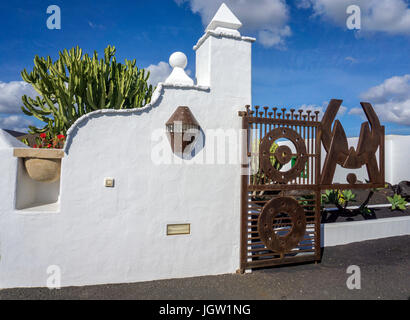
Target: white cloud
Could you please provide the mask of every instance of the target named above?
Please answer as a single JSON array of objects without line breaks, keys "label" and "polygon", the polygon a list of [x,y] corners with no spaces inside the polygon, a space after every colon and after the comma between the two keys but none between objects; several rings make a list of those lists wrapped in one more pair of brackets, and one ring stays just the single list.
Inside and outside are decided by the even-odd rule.
[{"label": "white cloud", "polygon": [[[305,111],[307,110],[311,110],[312,112],[319,111],[319,120],[321,120],[327,107],[329,103],[329,101],[325,101],[321,106],[315,104],[311,104],[309,105],[305,104],[301,105],[298,109],[301,109]],[[342,116],[346,113],[347,109],[348,108],[342,105],[341,105],[339,110],[338,113],[339,116]]]},{"label": "white cloud", "polygon": [[150,72],[150,76],[148,80],[148,83],[154,86],[155,86],[160,82],[164,82],[168,76],[169,76],[172,71],[172,70],[171,66],[167,63],[162,61],[157,64],[158,65],[152,64],[146,68]]},{"label": "white cloud", "polygon": [[361,10],[361,27],[363,31],[377,31],[395,34],[410,34],[410,10],[409,3],[404,0],[356,0],[352,2],[351,0],[299,0],[298,5],[299,8],[306,8],[311,7],[315,16],[321,16],[323,19],[331,21],[342,27],[346,28],[346,20],[348,16],[346,10],[348,6],[354,4],[359,6]]},{"label": "white cloud", "polygon": [[348,114],[351,115],[356,115],[363,116],[364,114],[363,109],[361,108],[353,108],[351,109],[350,109]]},{"label": "white cloud", "polygon": [[259,31],[259,40],[264,46],[269,47],[285,48],[285,38],[291,36],[291,30],[289,26],[285,26],[284,28],[277,30],[265,30]]},{"label": "white cloud", "polygon": [[106,28],[102,25],[93,23],[92,21],[88,21],[88,25],[93,29],[100,29],[102,30]]},{"label": "white cloud", "polygon": [[321,119],[323,115],[323,111],[324,107],[322,106],[320,106],[313,104],[310,105],[304,104],[295,110],[299,110],[300,109],[305,111],[310,110],[314,113],[315,111],[319,111],[319,120]]},{"label": "white cloud", "polygon": [[296,6],[297,8],[306,9],[311,7],[311,3],[310,0],[299,0],[296,2]]},{"label": "white cloud", "polygon": [[284,0],[253,0],[251,1],[237,0],[174,0],[177,4],[181,4],[185,2],[189,2],[191,10],[200,15],[204,26],[208,25],[214,15],[223,1],[227,5],[239,19],[243,24],[244,31],[257,32],[261,44],[267,47],[271,47],[284,48],[285,43],[285,39],[291,35],[291,30],[288,24],[289,18],[289,8]]},{"label": "white cloud", "polygon": [[21,81],[1,82],[0,80],[0,113],[20,113],[21,109],[23,105],[21,98],[24,94],[33,97],[37,95],[37,94],[31,85],[25,82]]},{"label": "white cloud", "polygon": [[350,61],[352,63],[356,63],[359,61],[357,59],[350,56],[349,56],[345,57],[346,62],[347,61]]},{"label": "white cloud", "polygon": [[[157,64],[152,64],[145,69],[149,71],[150,71],[150,76],[148,80],[148,84],[155,86],[160,82],[164,82],[171,73],[172,72],[172,68],[171,67],[168,63],[162,61]],[[185,69],[186,73],[189,77],[192,73],[190,69]]]},{"label": "white cloud", "polygon": [[395,76],[385,80],[382,84],[371,88],[365,92],[361,94],[361,98],[366,100],[370,100],[374,103],[383,103],[391,101],[402,101],[406,99],[410,99],[410,74],[407,74],[403,76]]},{"label": "white cloud", "polygon": [[[385,80],[382,84],[371,88],[361,94],[361,99],[372,103],[375,110],[381,120],[383,121],[396,123],[404,125],[410,125],[410,73],[403,76],[395,76]],[[350,111],[349,114],[359,114],[360,109],[356,108]]]},{"label": "white cloud", "polygon": [[3,129],[7,129],[16,131],[21,132],[27,132],[28,130],[28,126],[33,124],[31,121],[19,115],[11,115],[6,117],[0,118],[0,128]]}]

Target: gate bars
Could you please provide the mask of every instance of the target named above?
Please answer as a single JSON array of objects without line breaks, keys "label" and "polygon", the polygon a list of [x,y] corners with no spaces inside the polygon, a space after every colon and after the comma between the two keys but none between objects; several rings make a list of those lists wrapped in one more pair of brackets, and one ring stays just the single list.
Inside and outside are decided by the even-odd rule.
[{"label": "gate bars", "polygon": [[[337,119],[332,132],[330,128],[343,101],[332,99],[321,121],[319,121],[319,111],[290,110],[255,106],[252,111],[250,106],[246,106],[246,111],[238,112],[242,119],[242,128],[247,131],[247,141],[244,150],[248,162],[242,164],[241,197],[241,250],[240,271],[244,273],[245,269],[309,261],[319,261],[321,257],[320,240],[320,210],[322,189],[372,188],[384,187],[384,128],[380,123],[371,105],[367,103],[361,103],[364,111],[370,122],[371,130],[368,121],[362,124],[357,150],[348,147],[346,135],[340,123]],[[366,165],[369,177],[368,183],[359,183],[354,173],[347,174],[347,184],[331,184],[337,163],[347,169],[355,169]],[[322,143],[326,153],[326,159],[322,170],[321,161]],[[379,165],[375,155],[379,149]]]}]

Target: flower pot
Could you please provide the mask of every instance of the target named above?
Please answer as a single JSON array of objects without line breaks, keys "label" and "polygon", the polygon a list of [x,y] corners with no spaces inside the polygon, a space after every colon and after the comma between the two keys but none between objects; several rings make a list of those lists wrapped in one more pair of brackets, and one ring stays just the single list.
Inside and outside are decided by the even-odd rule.
[{"label": "flower pot", "polygon": [[55,181],[59,179],[60,175],[61,167],[61,159],[64,155],[64,151],[57,149],[42,149],[20,148],[16,148],[13,155],[23,160],[26,171],[30,178],[36,181],[50,183]]},{"label": "flower pot", "polygon": [[36,181],[45,182],[51,183],[59,179],[60,175],[61,167],[61,159],[52,159],[30,158],[24,158],[24,164],[27,172],[30,177],[31,178]]}]

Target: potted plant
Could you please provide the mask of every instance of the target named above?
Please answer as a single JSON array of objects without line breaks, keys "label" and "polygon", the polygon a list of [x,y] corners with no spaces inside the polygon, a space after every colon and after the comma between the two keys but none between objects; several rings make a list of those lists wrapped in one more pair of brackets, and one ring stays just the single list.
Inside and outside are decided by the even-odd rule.
[{"label": "potted plant", "polygon": [[61,159],[64,154],[62,150],[58,150],[63,147],[65,136],[61,134],[53,137],[50,134],[42,133],[36,138],[36,142],[32,149],[26,148],[19,148],[14,150],[14,154],[16,157],[23,158],[24,166],[28,175],[34,180],[37,181],[50,183],[59,179],[61,170]]}]

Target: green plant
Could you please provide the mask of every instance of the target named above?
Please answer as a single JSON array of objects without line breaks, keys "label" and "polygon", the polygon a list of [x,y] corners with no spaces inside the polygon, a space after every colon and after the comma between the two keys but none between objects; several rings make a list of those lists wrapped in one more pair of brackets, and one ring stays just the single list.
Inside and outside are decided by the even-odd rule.
[{"label": "green plant", "polygon": [[387,196],[387,198],[391,205],[392,205],[391,210],[397,210],[395,209],[401,210],[405,210],[406,208],[407,201],[400,195],[396,194],[395,193],[393,197],[391,197]]},{"label": "green plant", "polygon": [[52,136],[49,132],[45,133],[41,133],[38,137],[35,138],[36,143],[33,146],[33,148],[48,148],[59,149],[63,148],[65,139],[64,135],[60,134],[56,136]]},{"label": "green plant", "polygon": [[61,134],[65,135],[69,127],[80,117],[89,112],[100,109],[116,109],[139,108],[150,102],[153,90],[152,86],[147,83],[150,74],[143,69],[138,69],[135,61],[125,60],[125,64],[117,63],[114,55],[116,51],[115,47],[109,46],[104,50],[104,59],[99,59],[96,51],[91,58],[88,54],[83,55],[82,50],[78,46],[68,51],[59,52],[59,57],[54,63],[49,56],[47,58],[35,56],[33,72],[29,73],[24,69],[21,74],[24,81],[31,84],[39,95],[34,99],[23,95],[22,100],[24,105],[22,109],[25,114],[35,117],[46,124],[41,128],[30,126],[30,133],[46,133],[53,137]]},{"label": "green plant", "polygon": [[[348,203],[355,200],[356,196],[351,190],[325,190],[325,192],[321,195],[322,217],[323,222],[330,220],[335,221],[338,216],[342,216],[351,218],[357,214],[355,210],[351,210],[347,209]],[[327,210],[323,210],[323,204],[332,204],[336,206],[339,212],[334,212],[328,213]]]},{"label": "green plant", "polygon": [[[373,196],[375,192],[377,192],[383,189],[383,188],[371,188],[365,200],[360,206],[358,209],[358,210],[363,216],[367,216],[374,215],[374,210],[367,208],[368,204]],[[370,181],[366,179],[366,183],[370,183]],[[385,188],[389,187],[387,186],[389,185],[385,184],[384,188]]]},{"label": "green plant", "polygon": [[315,194],[306,194],[298,197],[297,198],[301,205],[305,206],[305,210],[315,210],[314,201],[315,203]]},{"label": "green plant", "polygon": [[[257,184],[268,183],[266,176],[261,171],[259,167],[259,152],[260,140],[256,139],[251,142],[251,172],[253,172],[251,179],[252,184]],[[273,142],[270,148],[270,161],[272,165],[276,170],[280,170],[283,166],[283,165],[279,163],[274,155],[273,155],[278,147],[277,143]],[[258,192],[254,191],[252,196],[261,196],[265,193],[263,191]]]},{"label": "green plant", "polygon": [[53,135],[49,132],[45,132],[47,133],[43,133],[34,136],[34,141],[32,145],[30,145],[30,143],[27,138],[22,139],[21,142],[22,142],[28,146],[30,146],[34,148],[46,148],[61,149],[64,147],[65,137],[63,134]]},{"label": "green plant", "polygon": [[347,207],[349,202],[356,201],[355,198],[356,198],[356,194],[355,194],[350,190],[346,190],[340,191],[339,189],[339,203],[345,208]]},{"label": "green plant", "polygon": [[365,206],[361,207],[363,206],[359,207],[359,209],[357,209],[361,214],[366,216],[366,215],[368,216],[373,214],[373,210],[367,207],[368,206]]},{"label": "green plant", "polygon": [[[259,168],[259,146],[260,142],[259,139],[253,141],[251,145],[252,156],[251,161],[251,171],[255,173],[252,176],[252,178],[253,184],[257,184],[262,183],[262,181],[266,178]],[[270,148],[270,153],[272,154],[270,157],[270,161],[272,165],[276,170],[280,170],[283,166],[279,163],[274,155],[273,155],[278,147],[277,143],[273,142]]]},{"label": "green plant", "polygon": [[338,191],[336,190],[325,190],[325,191],[321,196],[321,200],[322,204],[333,204],[338,203]]},{"label": "green plant", "polygon": [[[356,196],[351,190],[325,190],[321,197],[321,201],[322,205],[325,204],[332,204],[336,206],[342,216],[353,216],[356,214],[352,211],[347,209],[348,203],[355,200]],[[322,210],[322,216],[326,216],[326,210]]]},{"label": "green plant", "polygon": [[270,157],[270,161],[272,165],[276,170],[280,170],[283,166],[277,159],[274,155],[273,155],[276,151],[279,146],[278,144],[274,142],[271,146],[270,149],[270,154],[272,154]]},{"label": "green plant", "polygon": [[356,195],[350,190],[325,190],[325,193],[321,196],[322,203],[327,204],[333,204],[337,206],[338,207],[343,207],[344,209],[348,206],[348,202],[355,201]]},{"label": "green plant", "polygon": [[[309,174],[308,173],[308,164],[306,161],[304,169],[301,173],[300,177],[303,178],[307,178]],[[295,157],[294,155],[291,159],[291,167],[293,168],[296,163],[297,159],[296,155]]]}]

